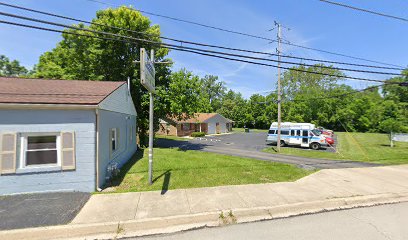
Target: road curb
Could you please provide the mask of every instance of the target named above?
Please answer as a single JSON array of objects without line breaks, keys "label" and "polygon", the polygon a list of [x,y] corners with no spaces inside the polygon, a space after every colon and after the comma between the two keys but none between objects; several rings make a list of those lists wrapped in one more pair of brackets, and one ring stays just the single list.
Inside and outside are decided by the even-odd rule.
[{"label": "road curb", "polygon": [[318,213],[329,211],[342,210],[360,207],[364,207],[403,202],[408,202],[408,192],[402,193],[390,193],[360,196],[355,196],[344,198],[335,198],[319,201],[295,203],[270,207],[264,207],[240,209],[227,209],[220,211],[183,215],[168,217],[126,221],[124,222],[113,222],[89,224],[74,224],[57,226],[45,227],[0,231],[0,239],[16,240],[21,239],[110,239],[141,236],[170,233],[194,229],[219,226],[238,223],[242,223],[275,219]]}]

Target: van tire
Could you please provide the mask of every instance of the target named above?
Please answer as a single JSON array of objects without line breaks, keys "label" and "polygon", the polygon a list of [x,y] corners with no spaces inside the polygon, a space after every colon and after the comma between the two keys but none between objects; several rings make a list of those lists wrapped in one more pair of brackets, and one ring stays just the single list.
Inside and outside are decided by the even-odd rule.
[{"label": "van tire", "polygon": [[280,143],[280,147],[282,147],[286,146],[286,144],[284,140],[281,140]]},{"label": "van tire", "polygon": [[320,148],[320,144],[315,142],[310,144],[310,148],[314,150],[319,150]]}]

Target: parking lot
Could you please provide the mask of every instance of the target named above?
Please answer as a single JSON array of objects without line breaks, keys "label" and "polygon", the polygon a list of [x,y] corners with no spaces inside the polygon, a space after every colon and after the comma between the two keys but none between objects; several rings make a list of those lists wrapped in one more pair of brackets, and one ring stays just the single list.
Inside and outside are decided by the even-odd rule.
[{"label": "parking lot", "polygon": [[[229,155],[258,159],[260,160],[278,162],[292,164],[302,168],[309,169],[345,168],[356,167],[376,166],[375,164],[360,162],[337,160],[318,159],[276,154],[262,152],[262,149],[269,147],[265,141],[266,137],[266,133],[252,132],[248,133],[236,133],[208,136],[199,138],[195,138],[188,141],[181,141],[159,138],[156,143],[158,147],[178,147],[184,150],[195,150],[211,152]],[[331,148],[327,148],[319,151],[335,151]],[[306,151],[314,151],[316,150],[304,149]]]},{"label": "parking lot", "polygon": [[[231,148],[236,148],[250,150],[262,151],[264,148],[274,146],[270,144],[268,146],[265,141],[267,134],[265,133],[253,132],[248,133],[236,133],[220,135],[215,135],[192,139],[193,142],[203,142],[209,145],[214,146],[228,146]],[[322,151],[335,152],[335,144],[331,147],[323,148],[317,151]],[[314,151],[308,148],[302,148],[294,146],[284,146],[287,147],[291,147],[291,148],[295,147],[301,149],[305,151]],[[335,142],[337,142],[336,136],[334,136]]]}]

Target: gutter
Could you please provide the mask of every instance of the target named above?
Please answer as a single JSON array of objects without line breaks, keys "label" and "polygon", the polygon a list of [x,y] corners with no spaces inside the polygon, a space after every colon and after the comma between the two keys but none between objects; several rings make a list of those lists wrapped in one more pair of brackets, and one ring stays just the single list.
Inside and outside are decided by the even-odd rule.
[{"label": "gutter", "polygon": [[95,183],[96,184],[95,188],[97,191],[101,191],[101,189],[99,187],[99,131],[99,109],[95,109],[95,132],[96,138],[95,151],[95,163],[96,161],[95,168],[96,168],[95,175],[96,176]]}]

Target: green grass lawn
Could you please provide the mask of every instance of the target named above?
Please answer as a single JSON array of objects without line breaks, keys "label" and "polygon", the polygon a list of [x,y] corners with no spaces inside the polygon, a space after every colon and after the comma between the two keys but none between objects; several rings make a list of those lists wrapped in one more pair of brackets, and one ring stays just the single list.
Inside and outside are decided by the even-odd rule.
[{"label": "green grass lawn", "polygon": [[[338,152],[334,153],[319,151],[307,150],[290,147],[281,148],[281,154],[293,155],[314,158],[322,158],[340,160],[351,160],[369,162],[384,164],[408,164],[408,143],[398,141],[392,149],[390,146],[389,134],[369,133],[348,133],[340,132],[336,134],[338,138]],[[264,149],[265,152],[276,153],[276,147],[272,147]]]},{"label": "green grass lawn", "polygon": [[[250,132],[268,132],[268,129],[254,129],[250,128]],[[245,132],[244,128],[232,128],[232,131],[235,132]]]},{"label": "green grass lawn", "polygon": [[253,184],[258,183],[268,183],[284,181],[293,181],[303,177],[313,172],[285,164],[268,162],[252,159],[236,157],[198,151],[184,151],[177,148],[154,148],[154,181],[153,185],[149,186],[148,181],[148,155],[147,150],[143,151],[138,151],[132,159],[122,169],[119,177],[113,182],[114,192],[144,191],[188,188],[207,187],[226,185]]}]

